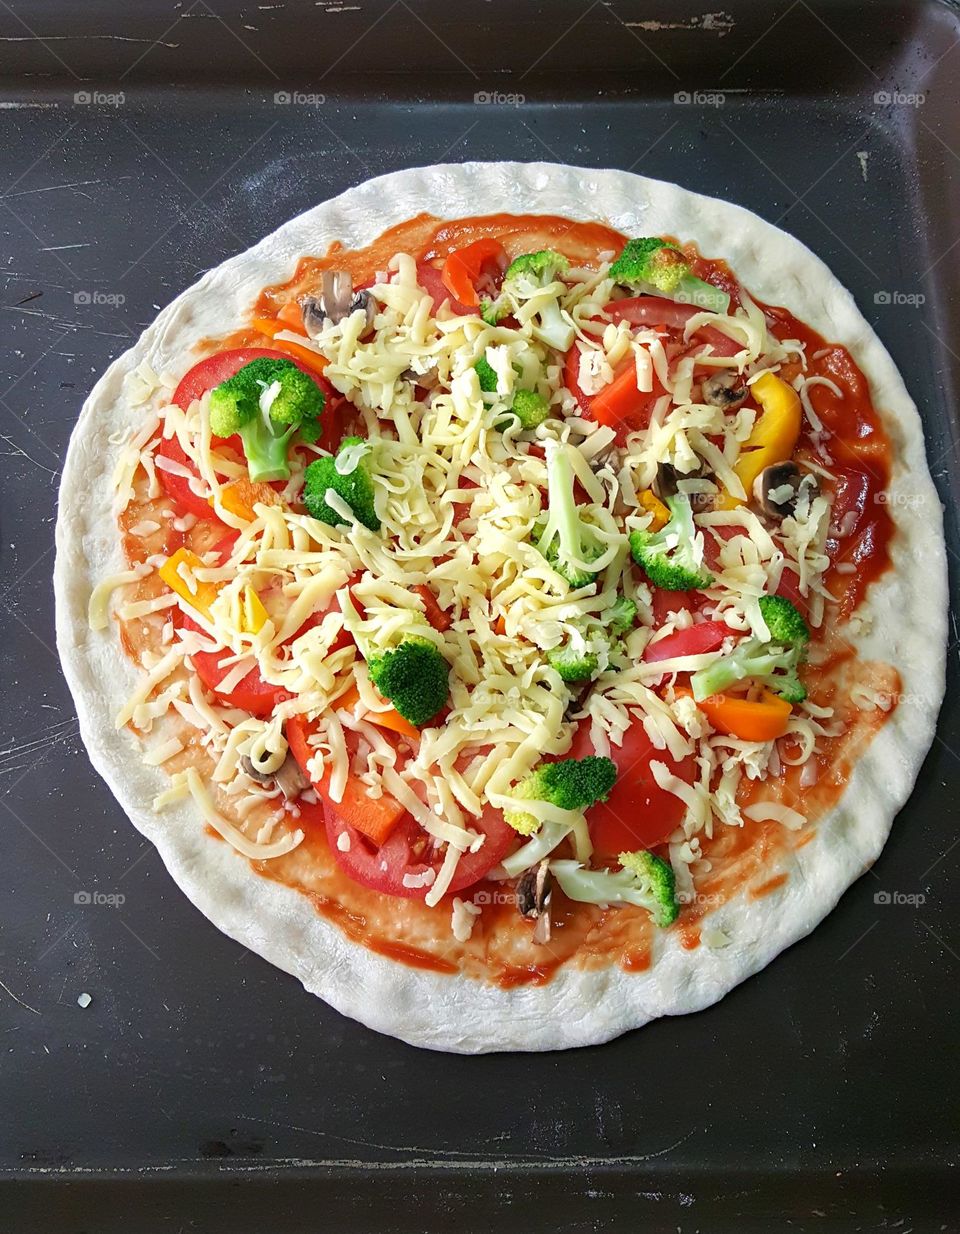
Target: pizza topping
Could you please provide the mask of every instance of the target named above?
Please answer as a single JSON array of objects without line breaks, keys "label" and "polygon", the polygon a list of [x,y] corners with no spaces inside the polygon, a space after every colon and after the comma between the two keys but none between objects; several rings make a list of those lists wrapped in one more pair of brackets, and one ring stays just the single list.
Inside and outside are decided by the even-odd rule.
[{"label": "pizza topping", "polygon": [[615,873],[604,870],[590,870],[575,861],[559,860],[550,863],[550,870],[566,896],[571,900],[599,904],[634,904],[648,910],[657,926],[666,927],[675,921],[680,911],[675,892],[675,876],[669,862],[646,850],[637,852],[624,852],[619,855],[621,869]]},{"label": "pizza topping", "polygon": [[805,622],[793,604],[783,596],[761,596],[757,603],[759,614],[757,624],[766,628],[767,638],[755,637],[741,641],[734,650],[694,673],[690,679],[694,699],[700,702],[729,688],[734,683],[748,679],[767,686],[789,703],[802,702],[806,697],[806,690],[799,677],[799,666],[806,655],[810,634]]},{"label": "pizza topping", "polygon": [[250,479],[254,483],[289,479],[290,471],[287,455],[290,444],[295,435],[303,442],[314,442],[320,434],[320,418],[324,405],[324,393],[314,380],[289,360],[258,358],[243,366],[231,377],[214,388],[210,395],[209,412],[211,431],[225,440],[238,432],[242,441]]},{"label": "pizza topping", "polygon": [[[756,814],[765,800],[740,808],[746,784],[778,786],[795,765],[809,785],[818,754],[843,728],[831,698],[817,699],[819,632],[836,613],[826,579],[837,546],[861,525],[854,493],[831,521],[838,472],[829,460],[830,416],[814,408],[845,397],[841,382],[809,372],[807,333],[784,322],[668,239],[631,240],[614,263],[580,266],[550,248],[509,259],[496,239],[453,250],[440,268],[416,254],[397,253],[360,294],[346,272],[333,272],[257,326],[279,349],[226,351],[201,362],[175,388],[144,372],[134,393],[149,410],[143,430],[118,442],[118,506],[144,501],[128,520],[128,551],[159,579],[119,611],[120,620],[164,623],[160,655],[143,654],[144,681],[117,719],[146,731],[173,707],[216,766],[203,815],[228,806],[260,858],[284,852],[271,837],[317,797],[330,852],[348,877],[371,890],[433,906],[486,876],[516,880],[519,903],[536,908],[538,942],[549,936],[548,892],[583,904],[634,905],[665,925],[677,914],[673,876],[688,894],[710,870],[705,849],[714,833],[760,817],[794,825],[791,813]],[[140,584],[140,566],[98,588],[91,618],[103,629],[113,588]],[[468,940],[478,905],[455,898],[451,929]]]},{"label": "pizza topping", "polygon": [[336,325],[354,313],[360,312],[364,314],[364,328],[369,329],[373,324],[376,307],[368,291],[364,290],[354,292],[352,277],[348,271],[328,271],[323,272],[321,279],[321,293],[319,297],[305,297],[301,304],[303,325],[310,337],[316,337],[328,322]]},{"label": "pizza topping", "polygon": [[630,240],[610,268],[609,275],[616,283],[638,290],[650,288],[683,302],[725,314],[729,308],[730,298],[726,292],[692,274],[689,262],[680,249],[658,237],[646,237]]},{"label": "pizza topping", "polygon": [[347,437],[342,440],[335,456],[315,459],[305,470],[303,500],[312,517],[333,526],[358,522],[374,532],[381,530],[381,521],[376,511],[376,489],[370,469],[364,460],[370,449],[370,443],[359,437]]},{"label": "pizza topping", "polygon": [[788,460],[765,467],[759,474],[753,485],[753,494],[762,512],[770,518],[781,519],[795,512],[800,493],[801,485],[806,485],[809,494],[815,494],[818,488],[815,476],[802,472],[795,462]]},{"label": "pizza topping", "polygon": [[[566,812],[581,812],[598,801],[606,801],[618,773],[611,759],[590,756],[579,760],[572,759],[544,764],[516,786],[512,794],[515,800],[527,802],[548,802]],[[544,819],[528,809],[505,811],[505,821],[522,835],[530,835],[539,830]]]}]

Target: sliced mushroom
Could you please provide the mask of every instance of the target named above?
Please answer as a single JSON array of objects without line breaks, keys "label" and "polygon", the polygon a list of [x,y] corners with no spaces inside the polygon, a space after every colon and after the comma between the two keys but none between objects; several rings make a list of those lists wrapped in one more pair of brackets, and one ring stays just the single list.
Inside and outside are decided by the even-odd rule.
[{"label": "sliced mushroom", "polygon": [[532,937],[532,941],[538,944],[548,943],[551,935],[550,906],[552,882],[549,870],[549,858],[546,858],[536,867],[525,872],[518,881],[516,886],[517,906],[521,916],[536,922]]},{"label": "sliced mushroom", "polygon": [[287,801],[297,798],[311,783],[292,754],[288,752],[286,758],[274,777],[277,786]]},{"label": "sliced mushroom", "polygon": [[747,399],[748,389],[742,375],[728,370],[716,372],[702,381],[701,388],[701,396],[704,403],[727,410],[735,410]]},{"label": "sliced mushroom", "polygon": [[281,766],[274,771],[264,771],[247,755],[242,756],[240,760],[241,767],[248,776],[262,785],[275,784],[281,791],[286,801],[294,799],[309,786],[309,782],[293,755],[288,752]]},{"label": "sliced mushroom", "polygon": [[[702,463],[696,470],[684,473],[669,463],[660,463],[652,487],[654,493],[660,500],[665,502],[678,494],[680,481],[703,478],[704,470]],[[711,504],[710,494],[700,493],[688,493],[687,498],[694,511],[699,510]]]},{"label": "sliced mushroom", "polygon": [[673,465],[666,463],[659,463],[657,473],[652,485],[653,492],[662,501],[677,495],[678,489],[678,481],[684,478]]},{"label": "sliced mushroom", "polygon": [[549,870],[549,858],[543,860],[536,866],[526,871],[519,879],[516,886],[517,906],[521,916],[530,919],[535,919],[543,912],[549,901],[551,888],[551,880]]},{"label": "sliced mushroom", "polygon": [[240,759],[240,765],[245,774],[257,782],[263,785],[271,784],[275,777],[275,772],[271,771],[265,771],[258,767],[254,761],[247,755],[243,755]]},{"label": "sliced mushroom", "polygon": [[788,460],[769,466],[761,471],[754,482],[753,495],[764,515],[780,520],[794,514],[802,488],[812,497],[820,490],[815,476],[801,471],[794,461]]},{"label": "sliced mushroom", "polygon": [[371,327],[375,313],[375,306],[367,289],[354,293],[351,274],[346,271],[324,271],[321,278],[321,293],[319,297],[307,297],[302,302],[304,326],[311,339],[319,334],[327,321],[337,324],[360,308],[366,312],[366,328]]}]

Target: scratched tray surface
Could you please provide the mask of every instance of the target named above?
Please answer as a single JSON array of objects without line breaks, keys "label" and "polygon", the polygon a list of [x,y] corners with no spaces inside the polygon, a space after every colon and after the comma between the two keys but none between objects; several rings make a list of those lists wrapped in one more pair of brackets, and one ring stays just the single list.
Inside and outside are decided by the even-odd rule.
[{"label": "scratched tray surface", "polygon": [[[0,399],[0,571],[4,624],[0,766],[4,859],[0,865],[0,1110],[0,1159],[12,1229],[119,1229],[134,1197],[145,1228],[165,1228],[171,1214],[205,1215],[203,1228],[309,1228],[308,1198],[337,1214],[337,1229],[466,1228],[492,1206],[522,1205],[524,1225],[583,1228],[641,1215],[648,1229],[773,1229],[776,1216],[844,1230],[853,1212],[867,1229],[902,1219],[922,1230],[951,1209],[955,1045],[958,911],[950,887],[960,721],[951,702],[916,791],[879,862],[813,935],[707,1013],[659,1023],[602,1048],[561,1055],[467,1059],[419,1052],[347,1021],[211,927],[182,896],[87,763],[55,655],[50,577],[57,475],[81,401],[100,372],[180,289],[301,210],[375,173],[448,159],[552,159],[637,170],[745,204],[799,236],[851,287],[900,367],[924,415],[931,463],[945,500],[953,507],[955,359],[944,341],[956,322],[954,229],[949,216],[958,141],[944,77],[960,69],[945,9],[891,7],[883,44],[850,50],[849,10],[777,7],[758,25],[754,9],[719,29],[682,7],[671,11],[678,32],[622,27],[608,81],[570,80],[579,47],[597,58],[623,21],[643,19],[639,9],[554,8],[575,31],[552,51],[519,25],[529,49],[503,72],[474,73],[491,27],[451,27],[448,10],[425,4],[415,18],[433,28],[438,81],[308,71],[283,11],[210,10],[201,2],[154,47],[171,11],[94,5],[85,18],[41,4],[28,20],[41,34],[87,30],[142,41],[37,40],[7,12],[0,33],[25,40],[6,67],[2,116],[5,389]],[[370,57],[385,72],[390,45],[405,46],[413,16],[381,6],[341,35],[322,11],[298,17],[328,39],[326,67],[366,28]],[[799,79],[775,47],[815,42],[828,80]],[[233,80],[210,90],[190,75],[223,46]],[[958,544],[952,507],[947,517],[952,561]],[[476,92],[524,99],[473,102]],[[762,36],[779,15],[780,42]]]}]

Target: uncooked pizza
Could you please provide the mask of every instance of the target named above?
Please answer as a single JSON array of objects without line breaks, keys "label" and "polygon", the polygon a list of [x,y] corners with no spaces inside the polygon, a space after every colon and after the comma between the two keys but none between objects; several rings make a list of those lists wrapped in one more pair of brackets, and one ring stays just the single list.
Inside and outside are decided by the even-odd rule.
[{"label": "uncooked pizza", "polygon": [[316,208],[208,275],[171,305],[93,390],[70,446],[58,530],[58,638],[92,758],[187,893],[214,922],[351,1016],[417,1044],[464,1051],[553,1048],[598,1042],[656,1016],[703,1007],[810,929],[877,854],[928,748],[943,687],[945,574],[940,513],[924,460],[920,421],[890,360],[834,277],[799,243],[735,206],[623,173],[493,164],[401,172]]}]

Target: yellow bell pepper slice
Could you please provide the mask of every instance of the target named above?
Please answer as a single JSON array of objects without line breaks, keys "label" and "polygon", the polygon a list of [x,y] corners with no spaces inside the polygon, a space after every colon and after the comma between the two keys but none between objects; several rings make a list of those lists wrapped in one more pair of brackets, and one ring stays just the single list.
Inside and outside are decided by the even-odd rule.
[{"label": "yellow bell pepper slice", "polygon": [[[744,487],[747,503],[751,498],[754,484],[759,474],[769,466],[790,459],[800,434],[802,411],[799,397],[793,388],[774,374],[769,372],[761,375],[750,387],[751,393],[761,407],[761,413],[750,435],[741,448],[741,453],[734,470]],[[729,509],[745,504],[744,500],[724,491],[719,502],[720,508]]]},{"label": "yellow bell pepper slice", "polygon": [[641,507],[653,516],[648,529],[652,531],[659,531],[669,522],[670,516],[669,510],[657,497],[652,490],[644,490],[637,496]]},{"label": "yellow bell pepper slice", "polygon": [[246,584],[242,592],[241,615],[241,631],[247,633],[257,635],[269,619],[269,615],[258,594],[250,584]]},{"label": "yellow bell pepper slice", "polygon": [[180,548],[166,560],[159,569],[158,573],[167,586],[189,605],[204,616],[210,619],[210,607],[218,595],[221,584],[195,580],[196,592],[192,591],[179,571],[181,566],[186,565],[192,571],[204,568],[204,564],[198,555],[186,548]]}]

